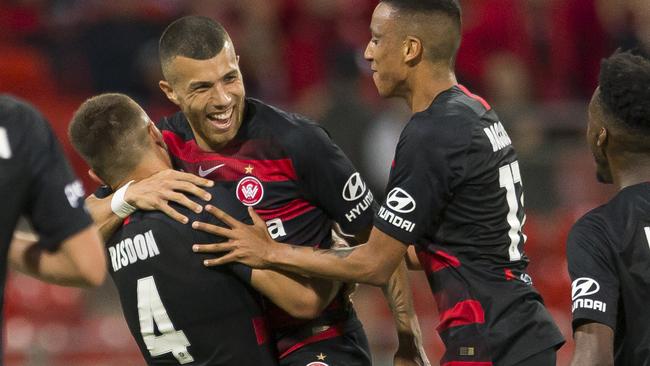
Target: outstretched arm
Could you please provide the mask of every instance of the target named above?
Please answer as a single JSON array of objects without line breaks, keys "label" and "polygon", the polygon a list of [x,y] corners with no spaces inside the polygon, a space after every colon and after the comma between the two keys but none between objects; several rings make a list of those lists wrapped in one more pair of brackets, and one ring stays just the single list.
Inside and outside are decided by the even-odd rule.
[{"label": "outstretched arm", "polygon": [[[197,213],[202,211],[202,207],[185,196],[185,194],[192,194],[207,201],[211,200],[211,195],[200,187],[212,187],[213,182],[195,175],[168,169],[155,174],[150,177],[134,183],[127,188],[124,199],[127,203],[141,210],[158,210],[163,212],[180,223],[188,223],[188,218],[170,207],[169,202],[175,202],[188,208]],[[114,213],[111,208],[111,202],[113,195],[101,199],[91,194],[86,200],[87,208],[98,227],[102,239],[107,240],[119,227],[123,220]]]},{"label": "outstretched arm", "polygon": [[376,229],[372,229],[368,243],[351,248],[323,250],[278,243],[272,240],[268,234],[264,221],[249,207],[249,214],[253,219],[254,225],[243,224],[219,209],[208,205],[205,209],[231,227],[226,228],[198,222],[193,223],[194,228],[206,231],[229,238],[227,243],[197,245],[193,247],[196,252],[219,253],[229,252],[222,257],[206,260],[205,264],[209,266],[235,262],[240,262],[255,268],[272,268],[284,270],[307,276],[321,277],[344,282],[359,282],[383,287],[392,275],[406,252],[406,245]]},{"label": "outstretched arm", "polygon": [[571,366],[597,366],[614,365],[613,346],[614,332],[609,326],[595,322],[591,322],[579,326],[574,333],[574,338],[576,344]]}]

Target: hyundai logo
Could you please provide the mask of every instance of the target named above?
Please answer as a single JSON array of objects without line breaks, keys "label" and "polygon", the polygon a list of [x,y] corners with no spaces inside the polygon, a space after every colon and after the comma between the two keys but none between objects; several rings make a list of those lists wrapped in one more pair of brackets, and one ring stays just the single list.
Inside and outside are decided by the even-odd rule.
[{"label": "hyundai logo", "polygon": [[386,200],[386,205],[391,209],[397,212],[402,213],[407,213],[411,212],[416,208],[416,204],[413,198],[405,191],[398,187],[394,187],[389,193]]},{"label": "hyundai logo", "polygon": [[595,280],[586,277],[582,277],[577,279],[572,282],[572,301],[582,297],[594,294],[598,292],[600,288],[599,284]]},{"label": "hyundai logo", "polygon": [[342,194],[343,198],[347,201],[353,201],[358,199],[365,193],[366,189],[366,185],[363,181],[359,173],[352,174],[344,186]]}]

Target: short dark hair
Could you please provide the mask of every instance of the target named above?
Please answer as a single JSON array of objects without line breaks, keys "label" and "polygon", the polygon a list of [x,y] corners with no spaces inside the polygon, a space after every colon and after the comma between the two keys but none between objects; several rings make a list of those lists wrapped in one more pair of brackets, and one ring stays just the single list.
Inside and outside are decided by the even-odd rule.
[{"label": "short dark hair", "polygon": [[650,60],[642,55],[640,51],[633,50],[624,52],[618,51],[608,58],[601,61],[601,69],[599,77],[600,93],[600,101],[606,113],[613,117],[625,127],[646,134],[650,134]]},{"label": "short dark hair", "polygon": [[[419,26],[424,28],[419,32],[422,37],[426,51],[425,56],[431,60],[436,61],[442,60],[445,61],[449,60],[453,66],[456,54],[460,45],[462,21],[462,11],[458,0],[380,0],[381,3],[387,4],[402,14],[409,16],[406,24]],[[451,24],[443,22],[433,17],[441,17],[451,22]]]},{"label": "short dark hair", "polygon": [[228,34],[221,24],[210,18],[202,16],[191,15],[180,18],[171,23],[164,31],[159,41],[159,56],[163,73],[169,81],[167,67],[172,60],[177,56],[181,56],[198,60],[206,60],[214,57],[221,51],[225,43],[230,38]]},{"label": "short dark hair", "polygon": [[143,119],[146,115],[136,102],[124,94],[108,93],[93,97],[85,101],[75,113],[69,126],[68,133],[71,142],[74,148],[104,182],[110,185],[122,179],[133,170],[140,161],[148,146],[147,142],[148,124]]}]

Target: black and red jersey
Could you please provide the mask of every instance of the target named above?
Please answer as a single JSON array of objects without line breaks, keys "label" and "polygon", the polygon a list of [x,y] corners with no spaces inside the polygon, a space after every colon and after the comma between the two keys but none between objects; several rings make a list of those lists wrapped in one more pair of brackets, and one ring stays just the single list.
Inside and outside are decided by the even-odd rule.
[{"label": "black and red jersey", "polygon": [[[235,138],[218,152],[207,152],[200,149],[195,140],[191,127],[181,112],[164,119],[158,124],[176,168],[208,178],[229,189],[230,194],[247,206],[252,206],[266,222],[271,236],[278,241],[297,245],[330,248],[332,223],[337,222],[346,233],[355,234],[372,225],[373,211],[371,207],[373,196],[368,187],[346,156],[331,140],[323,128],[298,115],[285,112],[254,99],[247,98],[244,120]],[[281,354],[286,354],[297,347],[322,338],[324,334],[318,335],[303,328],[307,327],[315,329],[322,324],[346,324],[341,331],[328,330],[328,336],[338,336],[343,330],[361,327],[348,300],[339,296],[318,319],[310,322],[294,319],[272,305],[269,314],[270,321],[278,337]]]},{"label": "black and red jersey", "polygon": [[[239,265],[210,268],[203,266],[203,260],[211,256],[203,254],[198,255],[192,251],[192,244],[219,242],[225,239],[190,228],[190,224],[181,224],[159,211],[135,211],[106,243],[109,272],[116,286],[126,322],[148,365],[191,365],[270,366],[277,365],[277,355],[266,328],[261,296],[249,286],[250,268]],[[215,186],[208,189],[214,198],[214,204],[239,220],[249,220],[246,209],[222,187]],[[206,212],[197,215],[184,207],[174,204],[174,208],[189,217],[192,222],[197,220],[224,225]]]},{"label": "black and red jersey", "polygon": [[567,246],[568,269],[572,280],[572,308],[574,329],[586,323],[595,322],[606,325],[614,330],[614,356],[616,365],[648,365],[650,358],[650,314],[647,309],[650,298],[650,183],[645,182],[624,188],[608,203],[589,212],[574,225],[569,235]]},{"label": "black and red jersey", "polygon": [[[40,238],[37,246],[49,251],[57,251],[63,241],[91,225],[92,221],[85,209],[83,186],[73,173],[51,128],[43,116],[27,103],[5,95],[0,95],[0,201],[2,205],[0,212],[0,299],[3,295],[6,272],[7,255],[16,224],[21,216],[25,216],[31,223]],[[2,305],[0,301],[0,315],[2,312]],[[0,336],[0,348],[3,341]]]},{"label": "black and red jersey", "polygon": [[522,248],[526,239],[522,231],[524,221],[523,190],[518,160],[510,139],[501,122],[486,101],[459,85],[440,93],[426,110],[414,114],[400,136],[386,192],[386,200],[375,216],[375,227],[402,242],[415,244],[438,305],[440,316],[439,331],[447,349],[443,362],[483,362],[507,365],[562,343],[563,338],[544,307],[540,296],[532,286],[530,276],[525,272],[528,261]]}]

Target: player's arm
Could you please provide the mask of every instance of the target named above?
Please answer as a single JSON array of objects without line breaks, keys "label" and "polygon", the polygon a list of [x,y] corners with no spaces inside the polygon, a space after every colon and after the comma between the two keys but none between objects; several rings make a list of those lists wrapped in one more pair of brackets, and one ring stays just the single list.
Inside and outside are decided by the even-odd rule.
[{"label": "player's arm", "polygon": [[[170,207],[169,202],[175,202],[186,207],[195,212],[202,212],[202,207],[185,196],[185,194],[192,194],[207,201],[211,200],[211,195],[200,187],[211,187],[214,182],[191,174],[168,169],[157,173],[148,178],[135,182],[128,186],[124,194],[124,201],[137,209],[146,210],[158,210],[163,212],[180,223],[188,223],[188,218]],[[106,241],[118,229],[124,219],[114,213],[111,205],[114,195],[112,194],[104,198],[99,198],[93,194],[86,199],[87,208],[98,227],[102,238]]]},{"label": "player's arm", "polygon": [[37,238],[33,235],[19,232],[15,232],[9,249],[8,260],[11,268],[20,272],[50,283],[67,286],[89,287],[101,285],[105,279],[106,271],[105,255],[98,234],[93,226],[90,226],[64,240],[57,252],[48,252],[39,246]]},{"label": "player's arm", "polygon": [[312,319],[320,315],[338,292],[341,286],[340,282],[315,278],[307,278],[296,274],[266,269],[268,270],[253,269],[251,276],[251,286],[293,317],[303,319]]},{"label": "player's arm", "polygon": [[591,322],[578,326],[574,333],[575,349],[571,366],[601,366],[614,365],[613,349],[614,337],[614,332],[609,326],[595,322]]},{"label": "player's arm", "polygon": [[193,245],[195,252],[214,253],[228,253],[221,257],[207,260],[204,263],[209,266],[220,265],[236,261],[254,268],[270,268],[289,271],[306,276],[315,276],[343,282],[359,282],[379,286],[385,286],[397,268],[406,251],[406,245],[375,228],[371,231],[370,238],[367,243],[355,247],[338,249],[320,249],[277,243],[269,236],[265,222],[249,207],[249,213],[255,225],[247,225],[238,221],[218,208],[209,205],[205,208],[218,219],[227,224],[229,228],[198,222],[192,224],[193,228],[201,230],[231,239],[228,243]]},{"label": "player's arm", "polygon": [[619,298],[619,281],[612,252],[608,243],[608,233],[603,228],[603,223],[597,216],[588,214],[577,222],[570,231],[567,242],[567,260],[569,272],[572,282],[572,308],[574,335],[576,346],[571,365],[613,365],[614,330],[617,324],[617,314]]},{"label": "player's arm", "polygon": [[405,256],[406,265],[409,270],[423,270],[423,269],[419,260],[417,256],[414,245],[410,245],[408,248],[407,253]]}]

